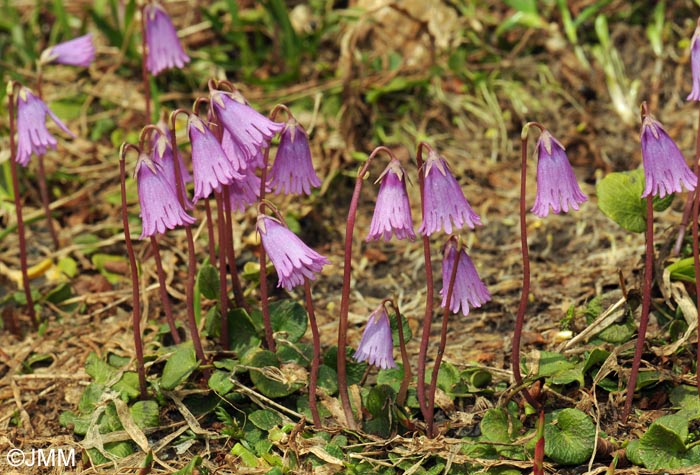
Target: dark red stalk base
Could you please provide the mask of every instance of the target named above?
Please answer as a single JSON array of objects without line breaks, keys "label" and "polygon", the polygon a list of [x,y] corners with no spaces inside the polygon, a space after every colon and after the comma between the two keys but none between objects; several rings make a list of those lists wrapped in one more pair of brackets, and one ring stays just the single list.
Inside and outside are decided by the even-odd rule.
[{"label": "dark red stalk base", "polygon": [[20,262],[24,291],[27,304],[27,311],[29,315],[34,329],[38,329],[38,321],[36,315],[29,280],[28,271],[26,241],[26,237],[22,211],[22,206],[20,198],[19,184],[16,158],[14,104],[14,93],[8,90],[9,137],[10,143],[10,165],[12,182],[14,193],[14,202],[17,218],[17,225],[20,256]]},{"label": "dark red stalk base", "polygon": [[185,226],[188,249],[188,278],[186,292],[187,304],[188,324],[197,357],[202,364],[206,364],[206,359],[201,342],[194,313],[193,301],[196,266],[196,258],[194,248],[194,242],[191,229],[189,225]]},{"label": "dark red stalk base", "polygon": [[408,389],[412,375],[409,358],[407,353],[403,329],[403,318],[399,309],[394,301],[390,299],[390,304],[391,304],[395,313],[397,321],[399,341],[399,345],[402,358],[403,370],[404,372],[403,377],[397,397],[397,402],[398,406],[402,406],[406,403]]},{"label": "dark red stalk base", "polygon": [[545,475],[544,468],[545,434],[544,436],[545,416],[544,411],[540,408],[536,431],[536,437],[538,437],[535,447],[533,463],[533,475]]},{"label": "dark red stalk base", "polygon": [[230,191],[228,187],[224,187],[223,195],[225,224],[225,250],[227,255],[227,259],[229,263],[229,272],[231,277],[234,297],[237,307],[245,309],[249,314],[251,310],[245,299],[240,279],[238,275],[237,268],[233,237],[233,219],[230,204]]},{"label": "dark red stalk base", "polygon": [[121,210],[126,246],[129,259],[132,283],[132,299],[133,301],[132,324],[137,364],[137,372],[139,381],[140,395],[143,400],[147,397],[143,344],[141,336],[140,323],[141,312],[140,307],[140,295],[138,277],[138,272],[133,245],[131,239],[128,218],[126,197],[125,174],[125,160],[122,152],[120,158],[120,162]]},{"label": "dark red stalk base", "polygon": [[176,326],[172,310],[172,306],[167,291],[165,273],[163,268],[159,250],[159,246],[155,236],[151,236],[150,241],[154,255],[159,283],[160,296],[165,314],[167,323],[172,337],[175,344],[181,343],[181,339]]},{"label": "dark red stalk base", "polygon": [[[271,318],[269,310],[266,264],[266,253],[261,239],[259,256],[260,274],[260,283],[261,305],[266,343],[267,348],[272,352],[276,352],[276,345],[274,340],[273,331],[271,324]],[[265,149],[263,157],[263,165],[261,173],[260,204],[264,202],[267,176],[267,171],[269,160],[269,149]]]},{"label": "dark red stalk base", "polygon": [[527,239],[526,208],[525,198],[526,194],[527,160],[527,153],[528,137],[526,131],[521,138],[521,171],[520,208],[520,224],[521,246],[523,265],[523,283],[521,296],[514,330],[512,343],[511,364],[516,386],[522,393],[529,404],[535,408],[539,408],[540,405],[524,386],[520,368],[520,346],[522,333],[530,288],[530,279],[531,281],[529,254]]},{"label": "dark red stalk base", "polygon": [[427,406],[429,411],[429,416],[426,421],[427,425],[427,434],[430,439],[437,435],[434,429],[434,402],[439,370],[444,353],[446,344],[448,323],[450,312],[450,305],[452,298],[461,252],[458,249],[453,268],[450,275],[446,299],[447,304],[444,310],[441,329],[441,337],[438,350],[434,364],[428,396],[428,402]]},{"label": "dark red stalk base", "polygon": [[216,260],[215,244],[214,231],[211,208],[209,198],[205,198],[204,200],[206,217],[207,221],[208,243],[209,262],[212,266],[216,266],[217,258]]},{"label": "dark red stalk base", "polygon": [[694,197],[693,209],[692,214],[693,218],[692,225],[693,247],[694,269],[696,297],[696,307],[698,310],[698,336],[696,352],[696,383],[699,395],[700,393],[700,355],[700,258],[698,246],[699,245],[698,232],[698,218],[700,207],[700,107],[698,107],[698,122],[696,132],[696,144],[694,166],[694,170],[696,177],[696,187],[694,192],[690,195]]},{"label": "dark red stalk base", "polygon": [[47,224],[54,246],[54,250],[59,250],[60,246],[53,219],[51,215],[49,195],[46,180],[46,176],[44,164],[44,159],[43,155],[38,155],[38,178],[40,194],[42,205],[46,219]]},{"label": "dark red stalk base", "polygon": [[230,349],[228,312],[229,302],[228,295],[226,271],[226,255],[222,246],[225,242],[225,226],[222,193],[216,192],[217,212],[217,220],[219,239],[219,264],[220,298],[221,319],[220,340],[220,344],[224,350]]},{"label": "dark red stalk base", "polygon": [[320,429],[322,425],[317,405],[317,397],[316,399],[318,374],[320,364],[321,352],[320,336],[314,310],[310,286],[308,279],[304,279],[304,287],[306,307],[312,332],[313,348],[313,353],[309,389],[309,403],[315,428]]},{"label": "dark red stalk base", "polygon": [[644,346],[648,323],[651,303],[651,295],[653,276],[653,257],[654,253],[653,242],[653,198],[650,194],[646,199],[647,225],[645,237],[646,243],[645,269],[644,272],[644,284],[642,292],[642,310],[635,351],[631,372],[627,385],[626,399],[622,417],[622,422],[626,422],[630,413]]}]

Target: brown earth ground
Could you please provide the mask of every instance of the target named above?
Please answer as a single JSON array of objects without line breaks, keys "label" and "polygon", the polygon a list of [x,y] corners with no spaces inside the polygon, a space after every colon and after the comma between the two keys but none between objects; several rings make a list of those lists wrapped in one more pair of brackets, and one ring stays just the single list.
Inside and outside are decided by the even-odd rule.
[{"label": "brown earth ground", "polygon": [[[518,219],[520,128],[529,119],[543,123],[566,147],[588,201],[576,212],[541,219],[528,214],[533,277],[523,352],[559,348],[558,328],[569,307],[581,308],[590,298],[619,288],[621,274],[628,290],[640,287],[644,237],[623,231],[596,208],[595,183],[608,172],[636,168],[640,163],[638,103],[645,99],[689,159],[694,148],[695,106],[684,101],[691,85],[687,51],[679,42],[691,36],[695,22],[668,14],[670,25],[661,59],[650,50],[643,27],[612,23],[611,36],[628,78],[639,80],[639,92],[627,121],[615,111],[600,63],[593,58],[587,70],[554,22],[543,29],[517,30],[507,39],[516,46],[507,51],[488,43],[503,58],[497,65],[480,63],[479,51],[466,59],[465,68],[498,78],[481,89],[454,76],[427,76],[426,67],[441,62],[462,28],[484,35],[508,10],[491,9],[484,18],[458,18],[454,31],[440,32],[421,11],[404,13],[395,8],[375,25],[363,20],[345,27],[325,54],[340,66],[339,79],[311,80],[268,94],[243,86],[250,100],[264,111],[277,102],[317,95],[320,101],[341,86],[345,107],[339,117],[299,113],[301,122],[313,128],[312,145],[317,171],[325,181],[320,195],[309,199],[277,199],[282,209],[300,209],[303,238],[332,261],[314,285],[323,345],[335,344],[342,270],[342,242],[355,168],[350,152],[369,152],[376,144],[368,127],[379,117],[391,126],[391,146],[406,166],[414,184],[410,189],[415,222],[420,215],[414,154],[418,137],[429,137],[450,163],[474,209],[482,216],[483,227],[461,233],[493,300],[468,316],[451,316],[445,360],[459,367],[477,363],[492,369],[497,379],[509,381],[511,336],[522,282]],[[85,116],[70,125],[81,136],[46,156],[48,170],[91,177],[88,188],[74,189],[67,183],[54,183],[63,198],[55,204],[63,249],[53,252],[42,220],[30,225],[31,262],[68,255],[79,261],[80,271],[70,284],[83,309],[80,313],[64,314],[56,307],[44,307],[40,316],[49,321],[43,334],[32,331],[22,308],[8,306],[2,309],[3,318],[20,317],[22,334],[0,333],[0,454],[12,447],[47,447],[63,445],[80,447],[71,432],[57,423],[60,412],[74,409],[89,378],[83,370],[88,352],[134,356],[130,330],[130,286],[126,280],[114,286],[104,279],[73,239],[88,231],[99,235],[104,253],[125,255],[115,196],[118,192],[117,152],[108,144],[89,142],[85,137],[94,118]],[[424,306],[425,280],[420,242],[364,243],[377,188],[371,184],[385,165],[375,164],[363,189],[354,244],[349,344],[357,345],[368,314],[384,297],[395,295],[417,336]],[[90,81],[75,82],[74,72],[65,70],[45,88],[49,97],[65,88],[84,87],[95,101],[102,95],[125,94],[122,108],[106,111],[126,127],[143,120],[143,102],[138,81],[117,77],[109,67],[116,55],[110,48],[100,47],[98,63],[90,70]],[[566,401],[594,414],[609,435],[639,435],[664,406],[656,401],[635,401],[643,416],[622,427],[615,422],[624,397],[618,393],[593,408],[594,398],[583,388]],[[183,304],[185,273],[183,232],[173,232],[162,240],[171,296]],[[356,60],[359,52],[396,51],[409,58],[411,46],[434,52],[389,73],[367,73]],[[363,91],[402,76],[430,81],[416,99],[410,87],[376,104],[366,104]],[[1,293],[16,291],[17,236],[13,232],[0,241]],[[152,319],[160,314],[153,261],[145,243],[137,245],[148,287],[144,311],[152,331]],[[255,260],[254,211],[238,215],[236,242],[242,263]],[[679,222],[684,199],[677,199],[671,209],[657,216],[656,235],[658,243],[670,242]],[[485,399],[447,412],[453,427],[473,425],[481,412],[499,401]],[[25,216],[40,215],[38,192],[25,173]],[[32,281],[32,286],[44,292],[56,283],[49,271]],[[417,102],[412,115],[395,116],[393,102]],[[415,27],[414,44],[383,32]],[[441,237],[432,240],[433,262],[439,278]],[[534,202],[535,163],[530,161],[528,205]],[[436,350],[440,324],[432,325],[431,354]],[[649,362],[667,372],[676,361],[653,360]],[[184,39],[189,47],[207,38],[198,33]],[[206,228],[202,228],[199,250],[204,255]],[[678,356],[691,366],[692,349]],[[586,327],[582,317],[573,322],[577,332]],[[418,343],[415,337],[408,349],[415,358]],[[80,462],[76,473],[95,473]],[[112,271],[128,275],[126,266],[116,265]],[[254,301],[258,289],[248,286],[248,296]],[[14,223],[16,217],[8,212],[4,223]],[[45,359],[35,365],[31,360],[39,354]],[[652,324],[650,339],[661,331]],[[136,472],[124,466],[119,473]],[[615,473],[647,473],[621,470]],[[619,3],[608,6],[612,13]]]}]

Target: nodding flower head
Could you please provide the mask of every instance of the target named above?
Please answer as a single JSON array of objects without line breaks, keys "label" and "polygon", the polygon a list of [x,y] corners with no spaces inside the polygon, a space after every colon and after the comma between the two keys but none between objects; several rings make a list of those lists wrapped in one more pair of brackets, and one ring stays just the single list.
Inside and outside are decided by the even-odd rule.
[{"label": "nodding flower head", "polygon": [[[159,122],[157,125],[159,132],[153,134],[152,139],[152,160],[162,167],[163,175],[173,188],[177,191],[177,187],[174,155],[170,139],[170,135],[168,127],[165,123]],[[192,181],[192,176],[186,167],[182,156],[178,150],[177,157],[182,180],[181,182],[182,190],[185,190],[185,185]],[[190,203],[186,202],[185,207],[191,207]]]},{"label": "nodding flower head", "polygon": [[700,101],[700,18],[699,20],[691,40],[690,58],[691,66],[692,87],[691,92],[685,100]]},{"label": "nodding flower head", "polygon": [[275,219],[264,215],[258,215],[257,227],[263,246],[277,272],[279,280],[278,286],[290,290],[299,285],[303,284],[305,279],[315,280],[317,273],[321,272],[323,266],[331,263],[328,259],[310,248],[290,230]]},{"label": "nodding flower head", "polygon": [[192,150],[192,162],[195,190],[193,201],[208,197],[213,191],[221,191],[221,186],[230,184],[235,179],[243,179],[241,175],[234,170],[219,142],[203,121],[194,114],[189,114],[188,129]]},{"label": "nodding flower head", "polygon": [[421,171],[424,178],[423,221],[419,228],[421,234],[428,236],[442,229],[448,234],[453,233],[453,225],[457,231],[465,226],[473,229],[477,225],[481,225],[480,217],[475,213],[469,204],[459,184],[452,174],[444,158],[437,154],[433,149],[429,147],[429,152]]},{"label": "nodding flower head", "polygon": [[172,21],[163,7],[157,2],[147,3],[143,11],[145,18],[145,35],[147,50],[147,61],[146,66],[149,72],[155,76],[164,70],[176,67],[182,69],[190,60],[189,56],[185,53],[183,49]]},{"label": "nodding flower head", "polygon": [[220,123],[231,135],[232,140],[238,145],[248,164],[255,162],[262,149],[267,148],[271,139],[283,128],[284,124],[272,121],[250,107],[244,97],[237,91],[231,93],[213,89],[210,93],[210,99]]},{"label": "nodding flower head", "polygon": [[15,158],[16,162],[23,166],[27,166],[32,154],[43,155],[50,149],[56,149],[57,142],[53,135],[49,132],[46,126],[46,115],[50,116],[59,128],[72,137],[76,137],[66,126],[47,106],[43,101],[36,96],[26,87],[22,87],[19,91],[17,101],[17,153]]},{"label": "nodding flower head", "polygon": [[578,210],[580,204],[587,200],[587,196],[581,191],[562,144],[555,139],[548,131],[544,130],[541,134],[536,146],[537,154],[537,190],[535,202],[531,212],[540,217],[546,217],[551,209],[555,213],[568,212],[570,208]]},{"label": "nodding flower head", "polygon": [[648,114],[642,118],[641,139],[642,154],[645,179],[645,189],[641,197],[652,195],[661,198],[674,192],[681,192],[683,186],[689,191],[693,191],[696,186],[697,180],[695,175],[688,166],[683,155],[676,144],[670,137],[659,122],[652,115]]},{"label": "nodding flower head", "polygon": [[318,187],[322,184],[313,167],[309,142],[306,131],[294,118],[290,118],[282,130],[275,160],[269,174],[271,188],[278,194],[302,194],[310,195],[312,187]]},{"label": "nodding flower head", "polygon": [[353,357],[356,361],[361,362],[365,361],[382,369],[397,368],[393,355],[393,346],[392,333],[388,316],[384,305],[380,305],[375,311],[371,313],[357,349]]},{"label": "nodding flower head", "polygon": [[142,219],[142,231],[140,239],[152,236],[157,233],[161,234],[178,226],[190,225],[195,222],[194,218],[188,214],[180,204],[175,190],[165,177],[162,168],[157,162],[153,162],[146,154],[141,154],[137,163],[135,174],[141,211],[140,215]]},{"label": "nodding flower head", "polygon": [[442,268],[443,288],[439,291],[442,298],[441,305],[444,309],[448,305],[447,298],[448,287],[458,254],[459,256],[454,284],[449,307],[453,313],[457,313],[461,310],[464,316],[468,315],[470,307],[478,307],[491,300],[490,293],[479,277],[476,269],[472,261],[464,249],[458,249],[459,245],[456,239],[450,238],[447,243],[444,250]]},{"label": "nodding flower head", "polygon": [[45,49],[40,56],[40,63],[43,64],[55,63],[73,66],[87,67],[95,60],[95,48],[91,34],[87,34],[58,44]]},{"label": "nodding flower head", "polygon": [[370,226],[370,230],[366,240],[378,240],[383,237],[385,241],[389,241],[394,233],[398,239],[415,239],[411,214],[411,210],[406,188],[406,174],[398,159],[393,158],[377,181],[381,181],[373,216]]},{"label": "nodding flower head", "polygon": [[239,180],[233,180],[230,184],[225,185],[229,190],[229,201],[231,210],[235,211],[242,212],[249,206],[257,202],[260,194],[260,187],[261,179],[255,173],[255,168],[249,167],[242,171],[243,178]]}]

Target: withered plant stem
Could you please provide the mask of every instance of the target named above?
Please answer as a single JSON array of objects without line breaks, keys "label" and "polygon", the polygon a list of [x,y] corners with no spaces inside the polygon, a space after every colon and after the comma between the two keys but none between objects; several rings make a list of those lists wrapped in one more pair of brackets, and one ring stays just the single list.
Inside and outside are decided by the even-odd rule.
[{"label": "withered plant stem", "polygon": [[523,266],[523,281],[521,297],[518,309],[512,343],[511,364],[514,377],[516,383],[516,387],[523,388],[522,393],[529,404],[535,408],[540,408],[540,405],[530,393],[523,383],[520,367],[520,346],[522,333],[529,295],[531,280],[529,254],[527,239],[526,206],[526,194],[528,131],[531,125],[540,128],[541,132],[545,128],[537,123],[532,122],[526,125],[521,136],[521,180],[519,209],[520,213],[520,225],[521,247]]},{"label": "withered plant stem", "polygon": [[310,285],[309,281],[306,277],[304,280],[304,289],[306,306],[312,333],[313,348],[313,352],[309,388],[309,403],[315,428],[320,429],[322,425],[317,405],[317,397],[316,399],[318,374],[321,356],[321,348],[319,331],[315,315]]},{"label": "withered plant stem", "polygon": [[175,345],[181,343],[181,339],[176,326],[172,310],[172,305],[167,292],[167,286],[165,274],[162,263],[157,238],[154,236],[150,236],[150,241],[154,256],[159,283],[159,287],[160,295],[168,326]]},{"label": "withered plant stem", "polygon": [[34,329],[38,329],[38,321],[36,315],[29,281],[28,272],[26,238],[20,193],[16,157],[15,134],[15,104],[14,85],[12,84],[8,89],[9,138],[10,144],[10,164],[12,183],[14,194],[14,202],[17,218],[17,225],[20,256],[20,264],[24,291],[27,304],[27,311],[31,320]]},{"label": "withered plant stem", "polygon": [[[147,398],[144,356],[140,325],[141,312],[140,303],[140,293],[138,277],[138,270],[129,227],[127,207],[125,177],[126,179],[125,164],[125,152],[129,149],[126,147],[121,147],[119,164],[120,168],[121,210],[122,223],[124,230],[125,242],[130,265],[130,271],[132,282],[132,325],[137,365],[137,372],[139,381],[140,395],[142,399]],[[133,148],[138,151],[136,147]]]},{"label": "withered plant stem", "polygon": [[626,422],[630,413],[643,351],[648,324],[651,302],[651,296],[653,276],[653,258],[654,254],[653,239],[653,196],[650,194],[646,199],[646,215],[647,223],[645,236],[646,248],[644,275],[644,280],[642,292],[642,308],[638,333],[632,367],[629,379],[627,383],[627,388],[625,404],[622,416],[622,423]]},{"label": "withered plant stem", "polygon": [[223,205],[223,201],[221,192],[216,192],[215,196],[217,205],[217,223],[219,239],[219,251],[218,255],[220,294],[221,325],[220,332],[220,344],[224,350],[228,350],[230,346],[229,334],[228,311],[229,305],[226,270],[226,254],[222,246],[225,242],[225,225]]},{"label": "withered plant stem", "polygon": [[453,267],[451,271],[447,291],[446,300],[447,304],[444,309],[441,330],[441,336],[437,354],[433,366],[431,381],[429,388],[427,406],[429,410],[429,416],[426,421],[427,427],[427,434],[431,439],[437,435],[434,429],[434,413],[435,409],[434,405],[435,395],[439,370],[446,346],[448,323],[449,321],[450,309],[459,262],[461,255],[461,250],[458,249]]}]

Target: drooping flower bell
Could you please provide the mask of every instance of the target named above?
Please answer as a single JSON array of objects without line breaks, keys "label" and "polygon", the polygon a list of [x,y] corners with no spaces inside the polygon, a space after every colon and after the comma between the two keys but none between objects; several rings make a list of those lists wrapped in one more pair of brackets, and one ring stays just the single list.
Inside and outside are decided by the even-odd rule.
[{"label": "drooping flower bell", "polygon": [[92,37],[92,34],[88,34],[63,42],[45,49],[40,56],[40,63],[43,64],[55,63],[73,66],[83,67],[87,67],[95,60],[95,48]]},{"label": "drooping flower bell", "polygon": [[[160,132],[154,134],[152,138],[152,160],[157,163],[162,167],[164,177],[171,185],[177,191],[176,173],[175,168],[174,156],[170,138],[169,128],[164,122],[160,122],[156,125]],[[184,191],[186,183],[192,182],[192,176],[186,167],[181,154],[178,152],[177,156],[182,180],[181,184]]]},{"label": "drooping flower bell", "polygon": [[146,66],[149,72],[155,76],[164,70],[177,67],[181,69],[191,60],[183,49],[172,21],[163,7],[155,0],[145,6],[143,12],[145,16],[145,34],[147,50],[147,61]]},{"label": "drooping flower bell", "polygon": [[442,267],[442,274],[443,288],[439,291],[442,298],[441,305],[444,309],[447,305],[447,293],[450,280],[458,253],[459,258],[451,300],[449,304],[450,310],[454,313],[462,312],[466,316],[469,312],[470,307],[478,307],[491,300],[490,293],[479,277],[476,269],[465,249],[458,249],[460,245],[455,238],[450,238],[444,248]]},{"label": "drooping flower bell", "polygon": [[[224,128],[222,138],[221,145],[227,157],[236,171],[243,173],[249,166],[246,160],[246,154],[242,151],[240,147],[233,139],[231,134]],[[251,166],[250,168],[255,168]]]},{"label": "drooping flower bell", "polygon": [[672,193],[682,191],[682,184],[689,192],[695,189],[697,180],[695,175],[688,166],[682,153],[660,123],[650,114],[645,114],[642,119],[641,136],[641,144],[645,181],[645,187],[642,198],[652,195],[661,198]]},{"label": "drooping flower bell", "polygon": [[578,210],[580,204],[587,200],[587,196],[583,194],[577,182],[576,177],[567,157],[563,145],[552,136],[549,131],[543,130],[536,145],[537,163],[537,190],[535,202],[531,210],[536,216],[543,217],[548,216],[550,209],[555,213],[568,212],[570,208]]},{"label": "drooping flower bell", "polygon": [[310,195],[312,187],[319,187],[322,183],[314,171],[308,137],[306,130],[291,116],[282,130],[275,160],[269,174],[271,187],[276,194],[302,194]]},{"label": "drooping flower bell", "polygon": [[301,239],[285,226],[273,218],[265,215],[259,215],[257,221],[257,228],[264,248],[276,270],[279,278],[278,286],[290,290],[304,283],[304,279],[315,280],[317,273],[321,272],[323,266],[331,263],[328,259],[307,246]]},{"label": "drooping flower bell", "polygon": [[697,25],[691,40],[690,58],[691,66],[692,86],[691,93],[688,95],[686,100],[693,101],[700,101],[700,19],[699,17]]},{"label": "drooping flower bell", "polygon": [[353,357],[356,361],[361,362],[365,361],[382,369],[397,368],[393,355],[393,346],[392,333],[387,312],[383,304],[370,314],[370,315],[356,352]]},{"label": "drooping flower bell", "polygon": [[19,91],[17,101],[17,145],[16,162],[25,167],[28,165],[32,153],[43,156],[49,148],[56,149],[57,142],[46,126],[46,116],[49,115],[59,128],[72,137],[76,137],[67,127],[48,107],[43,101],[36,96],[26,87],[22,87]]},{"label": "drooping flower bell", "polygon": [[453,233],[453,225],[457,231],[465,226],[473,229],[477,225],[481,225],[480,218],[473,210],[469,204],[459,184],[452,174],[445,159],[429,147],[429,152],[421,171],[424,179],[423,220],[419,228],[420,233],[428,236],[442,229],[448,234]]},{"label": "drooping flower bell", "polygon": [[147,155],[142,153],[139,157],[136,167],[135,174],[139,199],[141,210],[140,215],[142,219],[142,231],[140,239],[152,236],[157,233],[161,234],[176,227],[194,223],[195,219],[187,213],[178,200],[176,191],[166,178],[160,165],[150,159]]},{"label": "drooping flower bell", "polygon": [[192,164],[195,188],[193,200],[196,204],[199,199],[208,197],[214,191],[221,191],[221,186],[230,184],[235,179],[239,180],[244,177],[235,171],[217,139],[201,119],[194,114],[189,114],[188,130],[192,151]]},{"label": "drooping flower bell", "polygon": [[210,90],[210,102],[213,106],[220,123],[230,134],[232,138],[240,148],[248,164],[255,162],[262,149],[267,148],[271,139],[283,128],[284,124],[272,121],[250,107],[245,99],[238,90],[231,93],[218,90]]},{"label": "drooping flower bell", "polygon": [[255,168],[249,167],[242,171],[243,178],[239,180],[232,180],[231,184],[225,185],[229,190],[229,196],[230,208],[234,211],[243,212],[249,206],[257,202],[260,194],[260,185],[261,179],[255,173]]},{"label": "drooping flower bell", "polygon": [[377,181],[381,181],[370,229],[366,241],[377,240],[383,237],[385,241],[389,241],[394,233],[399,240],[408,238],[414,240],[415,236],[411,214],[411,210],[406,188],[406,175],[404,170],[397,158],[392,158],[390,162]]}]

